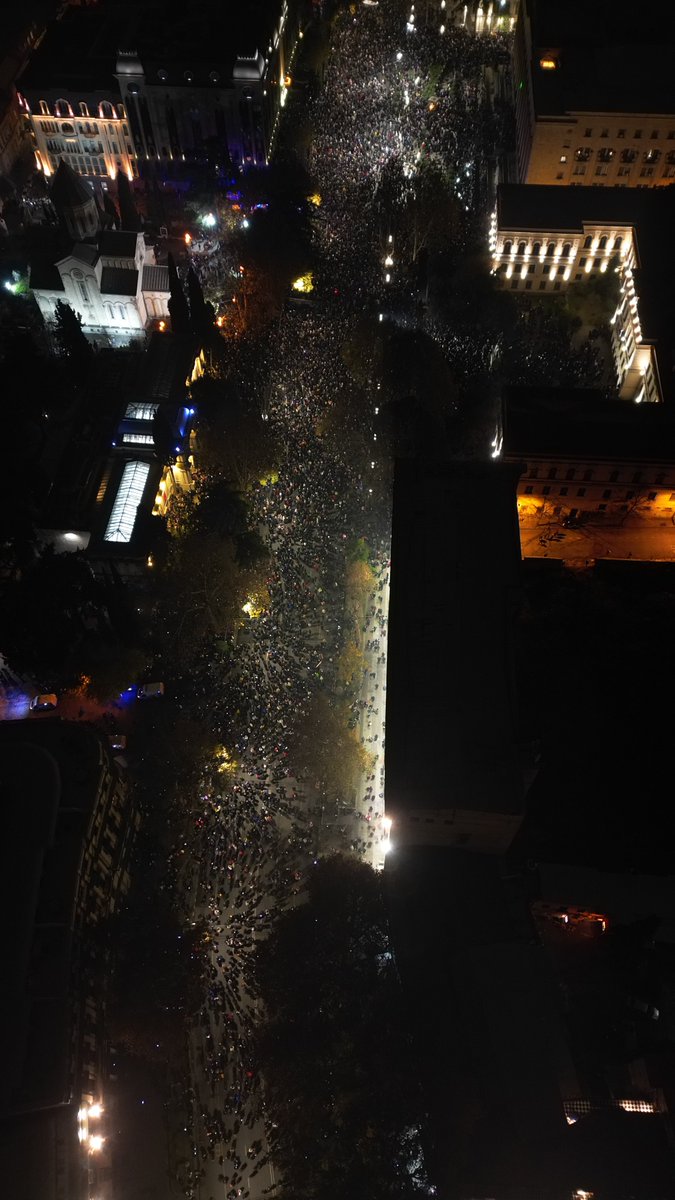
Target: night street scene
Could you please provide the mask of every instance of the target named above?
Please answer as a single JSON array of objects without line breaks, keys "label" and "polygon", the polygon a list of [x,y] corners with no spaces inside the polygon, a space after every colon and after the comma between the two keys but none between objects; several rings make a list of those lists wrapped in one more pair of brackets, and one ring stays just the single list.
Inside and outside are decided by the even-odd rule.
[{"label": "night street scene", "polygon": [[662,0],[640,9],[619,0],[26,0],[4,6],[0,39],[0,381],[7,441],[0,478],[0,781],[4,902],[0,1066],[0,1200],[675,1200],[675,822],[670,819],[675,652],[675,8]]}]

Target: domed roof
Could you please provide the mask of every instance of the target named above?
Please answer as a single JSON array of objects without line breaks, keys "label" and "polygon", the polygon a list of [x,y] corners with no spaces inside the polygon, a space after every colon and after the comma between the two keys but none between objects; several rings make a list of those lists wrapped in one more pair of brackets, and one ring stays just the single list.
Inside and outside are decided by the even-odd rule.
[{"label": "domed roof", "polygon": [[67,208],[80,208],[86,204],[95,203],[95,198],[92,190],[88,183],[72,169],[68,163],[62,160],[57,169],[50,191],[50,197],[58,213]]}]

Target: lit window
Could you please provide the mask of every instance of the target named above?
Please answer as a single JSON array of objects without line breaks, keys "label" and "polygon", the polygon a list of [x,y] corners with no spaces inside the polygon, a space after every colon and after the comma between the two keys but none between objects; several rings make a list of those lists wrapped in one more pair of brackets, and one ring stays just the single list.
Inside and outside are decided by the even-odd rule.
[{"label": "lit window", "polygon": [[154,446],[154,438],[151,434],[131,433],[125,433],[123,436],[123,443],[128,444],[133,444]]},{"label": "lit window", "polygon": [[557,63],[556,59],[550,56],[545,56],[540,59],[540,69],[547,71],[552,71],[557,69]]},{"label": "lit window", "polygon": [[142,498],[150,468],[149,463],[139,462],[128,462],[125,466],[104,537],[106,542],[127,543],[131,541],[136,520],[138,507]]},{"label": "lit window", "polygon": [[132,402],[127,405],[125,413],[125,419],[141,421],[152,421],[159,407],[159,403],[136,402]]}]

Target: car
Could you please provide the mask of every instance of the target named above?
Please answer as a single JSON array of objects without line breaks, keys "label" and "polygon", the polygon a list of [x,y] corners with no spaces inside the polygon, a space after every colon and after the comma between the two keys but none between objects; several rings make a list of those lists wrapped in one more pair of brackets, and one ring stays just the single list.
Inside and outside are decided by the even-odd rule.
[{"label": "car", "polygon": [[137,697],[140,700],[144,700],[163,697],[165,693],[165,687],[164,682],[158,681],[141,683],[138,688]]},{"label": "car", "polygon": [[33,697],[30,702],[30,711],[46,711],[55,709],[58,703],[58,699],[56,695],[52,693],[43,693]]}]

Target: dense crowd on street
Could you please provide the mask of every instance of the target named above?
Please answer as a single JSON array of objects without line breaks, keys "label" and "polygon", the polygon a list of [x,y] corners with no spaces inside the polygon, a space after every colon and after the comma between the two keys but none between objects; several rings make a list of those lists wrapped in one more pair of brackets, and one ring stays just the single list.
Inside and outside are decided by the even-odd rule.
[{"label": "dense crowd on street", "polygon": [[[303,882],[319,849],[317,822],[321,798],[313,779],[294,775],[293,737],[317,687],[331,696],[345,633],[345,564],[349,542],[363,536],[369,546],[375,582],[372,597],[356,634],[367,658],[350,719],[378,763],[363,780],[348,819],[336,830],[342,845],[374,863],[377,855],[376,821],[384,811],[383,757],[386,649],[386,589],[389,565],[389,506],[382,502],[382,459],[350,454],[349,439],[322,435],[321,424],[342,391],[353,385],[340,350],[361,313],[376,311],[382,302],[381,233],[373,218],[380,176],[388,161],[398,156],[412,173],[422,151],[439,155],[449,168],[470,154],[463,122],[429,112],[426,84],[430,68],[439,58],[438,33],[419,31],[406,37],[406,6],[396,0],[390,5],[339,15],[324,86],[315,106],[311,169],[322,197],[321,220],[315,225],[320,276],[315,307],[283,314],[276,335],[264,415],[284,449],[277,482],[257,488],[252,499],[254,518],[270,550],[269,606],[231,645],[226,678],[213,678],[218,664],[206,662],[193,698],[194,715],[208,719],[227,745],[229,759],[205,772],[192,831],[177,849],[189,919],[207,922],[208,993],[190,1038],[194,1082],[186,1094],[186,1129],[195,1149],[178,1176],[187,1193],[208,1200],[233,1200],[274,1190],[274,1175],[258,1174],[274,1156],[274,1130],[267,1126],[254,1046],[258,1000],[253,959],[257,941],[269,934],[280,911],[301,901]],[[480,105],[483,67],[500,53],[500,41],[473,37],[461,29],[449,28],[442,46],[443,71],[435,88],[438,104]],[[355,417],[364,445],[372,439],[376,392]],[[208,284],[213,285],[214,257],[209,266]]]}]

